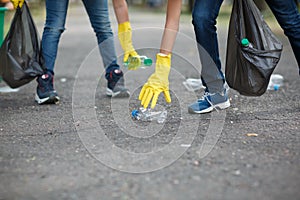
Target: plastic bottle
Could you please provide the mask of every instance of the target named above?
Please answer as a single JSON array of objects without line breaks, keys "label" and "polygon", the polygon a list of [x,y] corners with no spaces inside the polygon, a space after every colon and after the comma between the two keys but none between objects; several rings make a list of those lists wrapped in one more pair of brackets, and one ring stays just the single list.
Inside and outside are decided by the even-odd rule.
[{"label": "plastic bottle", "polygon": [[165,120],[167,116],[167,112],[166,110],[160,111],[152,111],[151,109],[139,108],[139,110],[133,110],[131,114],[134,119],[142,121],[147,121],[149,122],[155,120],[159,123],[164,123]]},{"label": "plastic bottle", "polygon": [[249,41],[247,38],[243,38],[241,41],[241,45],[244,47],[253,47],[253,46]]},{"label": "plastic bottle", "polygon": [[152,59],[147,57],[148,56],[138,56],[138,57],[140,61],[139,63],[137,57],[129,57],[127,61],[123,63],[125,67],[130,68],[128,69],[132,69],[143,68],[148,67],[152,65]]},{"label": "plastic bottle", "polygon": [[5,87],[0,87],[0,93],[8,93],[17,92],[21,89],[19,88],[13,88],[15,89],[8,87],[10,86],[3,86]]},{"label": "plastic bottle", "polygon": [[187,90],[193,92],[198,90],[203,89],[205,88],[202,83],[201,79],[188,78],[188,80],[187,78],[184,82],[183,80],[183,85],[185,86]]},{"label": "plastic bottle", "polygon": [[270,79],[267,90],[272,90],[277,91],[283,84],[283,80],[284,80],[283,76],[282,76],[278,74],[272,74],[270,78]]},{"label": "plastic bottle", "polygon": [[[17,92],[21,89],[19,88],[13,88],[15,89],[11,88],[5,84],[4,85],[6,86],[0,87],[0,93],[6,93]],[[3,79],[0,75],[0,84],[3,80]]]}]

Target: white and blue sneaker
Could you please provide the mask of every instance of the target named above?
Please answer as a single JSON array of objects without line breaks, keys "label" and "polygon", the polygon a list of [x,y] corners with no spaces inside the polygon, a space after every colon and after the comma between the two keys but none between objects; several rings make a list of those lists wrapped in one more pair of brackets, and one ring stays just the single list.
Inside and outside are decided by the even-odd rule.
[{"label": "white and blue sneaker", "polygon": [[218,110],[219,109],[225,109],[229,107],[230,107],[230,102],[228,98],[226,90],[223,91],[225,92],[219,93],[210,93],[206,92],[201,99],[198,100],[194,103],[189,106],[188,107],[188,112],[194,114],[201,114],[210,112],[214,109]]}]

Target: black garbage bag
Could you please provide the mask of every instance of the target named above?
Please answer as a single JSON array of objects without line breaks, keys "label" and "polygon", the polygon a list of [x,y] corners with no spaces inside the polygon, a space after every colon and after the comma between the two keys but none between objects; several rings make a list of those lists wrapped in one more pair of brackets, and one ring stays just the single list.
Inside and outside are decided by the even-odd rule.
[{"label": "black garbage bag", "polygon": [[[226,80],[230,87],[238,91],[241,95],[252,96],[259,96],[265,93],[272,73],[274,70],[280,58],[282,50],[282,43],[277,39],[263,19],[262,15],[252,0],[234,0],[230,21],[229,28],[227,46],[225,74]],[[250,43],[246,44],[248,40]]]},{"label": "black garbage bag", "polygon": [[16,88],[21,86],[31,81],[36,77],[43,74],[45,70],[44,61],[41,55],[40,48],[40,43],[38,33],[26,2],[24,2],[23,8],[17,8],[16,12],[12,21],[10,29],[3,42],[0,51],[0,75],[7,84],[12,88]]}]

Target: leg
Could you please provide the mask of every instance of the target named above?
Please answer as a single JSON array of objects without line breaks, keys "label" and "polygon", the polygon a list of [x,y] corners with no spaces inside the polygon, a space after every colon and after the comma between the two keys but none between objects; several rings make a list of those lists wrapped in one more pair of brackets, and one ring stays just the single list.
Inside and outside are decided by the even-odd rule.
[{"label": "leg", "polygon": [[42,52],[44,57],[47,70],[51,72],[52,74],[54,71],[54,66],[57,54],[58,45],[60,37],[62,33],[65,29],[65,23],[68,5],[69,0],[46,0],[46,20],[42,38]]},{"label": "leg", "polygon": [[220,63],[218,44],[216,29],[216,19],[218,15],[223,0],[196,0],[195,2],[192,17],[193,15],[193,23],[197,41],[198,45],[198,49],[202,65],[202,69],[201,76],[203,83],[207,88],[210,93],[221,92],[225,89],[223,88],[224,82],[224,76],[221,70],[221,61]]},{"label": "leg", "polygon": [[108,80],[106,92],[107,96],[116,97],[129,97],[129,91],[124,87],[125,83],[124,84],[123,72],[118,68],[120,68],[117,62],[117,58],[115,50],[113,35],[110,24],[108,8],[108,4],[107,0],[83,0],[86,10],[89,16],[90,21],[96,35],[101,56],[102,56],[104,66],[106,70],[105,78]]},{"label": "leg", "polygon": [[58,45],[59,41],[61,35],[64,30],[65,21],[66,17],[68,4],[68,0],[46,0],[46,20],[43,34],[42,39],[42,53],[45,60],[45,64],[47,69],[47,73],[37,78],[38,85],[37,87],[35,99],[38,104],[51,104],[56,103],[60,100],[54,88],[53,84],[54,66],[57,54]]},{"label": "leg", "polygon": [[188,107],[188,113],[196,113],[200,114],[210,112],[216,109],[224,109],[230,107],[230,102],[227,96],[227,93],[224,87],[224,83],[225,81],[223,73],[221,70],[221,61],[220,63],[218,44],[216,28],[216,19],[218,15],[223,0],[196,0],[193,11],[193,23],[197,41],[198,45],[198,49],[202,65],[201,77],[203,83],[206,87],[206,92],[204,96],[196,102],[192,104]]},{"label": "leg", "polygon": [[284,0],[286,1],[278,0],[266,0],[270,8],[274,14],[280,25],[283,29],[285,34],[288,38],[292,47],[295,56],[298,64],[299,70],[299,75],[300,73],[300,16],[296,3],[292,0]]},{"label": "leg", "polygon": [[115,50],[113,35],[111,27],[109,18],[108,5],[107,0],[83,0],[86,10],[89,16],[90,21],[93,29],[96,34],[97,39],[101,56],[103,60],[104,66],[107,71],[108,72],[114,69],[119,69],[119,66],[117,64],[117,58]]}]

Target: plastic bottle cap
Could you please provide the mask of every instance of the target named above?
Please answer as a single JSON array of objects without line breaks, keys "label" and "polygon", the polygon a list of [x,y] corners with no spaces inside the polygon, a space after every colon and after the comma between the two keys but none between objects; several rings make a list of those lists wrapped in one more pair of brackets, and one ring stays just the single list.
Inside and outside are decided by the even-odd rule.
[{"label": "plastic bottle cap", "polygon": [[138,115],[139,111],[137,110],[132,110],[132,114],[131,112],[132,117],[136,117]]},{"label": "plastic bottle cap", "polygon": [[128,66],[129,64],[129,60],[127,58],[127,61],[123,62],[123,65]]},{"label": "plastic bottle cap", "polygon": [[152,59],[148,58],[147,57],[144,61],[144,65],[147,66],[151,66],[152,64]]},{"label": "plastic bottle cap", "polygon": [[278,90],[280,86],[278,85],[274,85],[274,91],[277,91]]},{"label": "plastic bottle cap", "polygon": [[241,41],[242,46],[248,46],[249,44],[249,40],[247,38],[243,38]]}]

